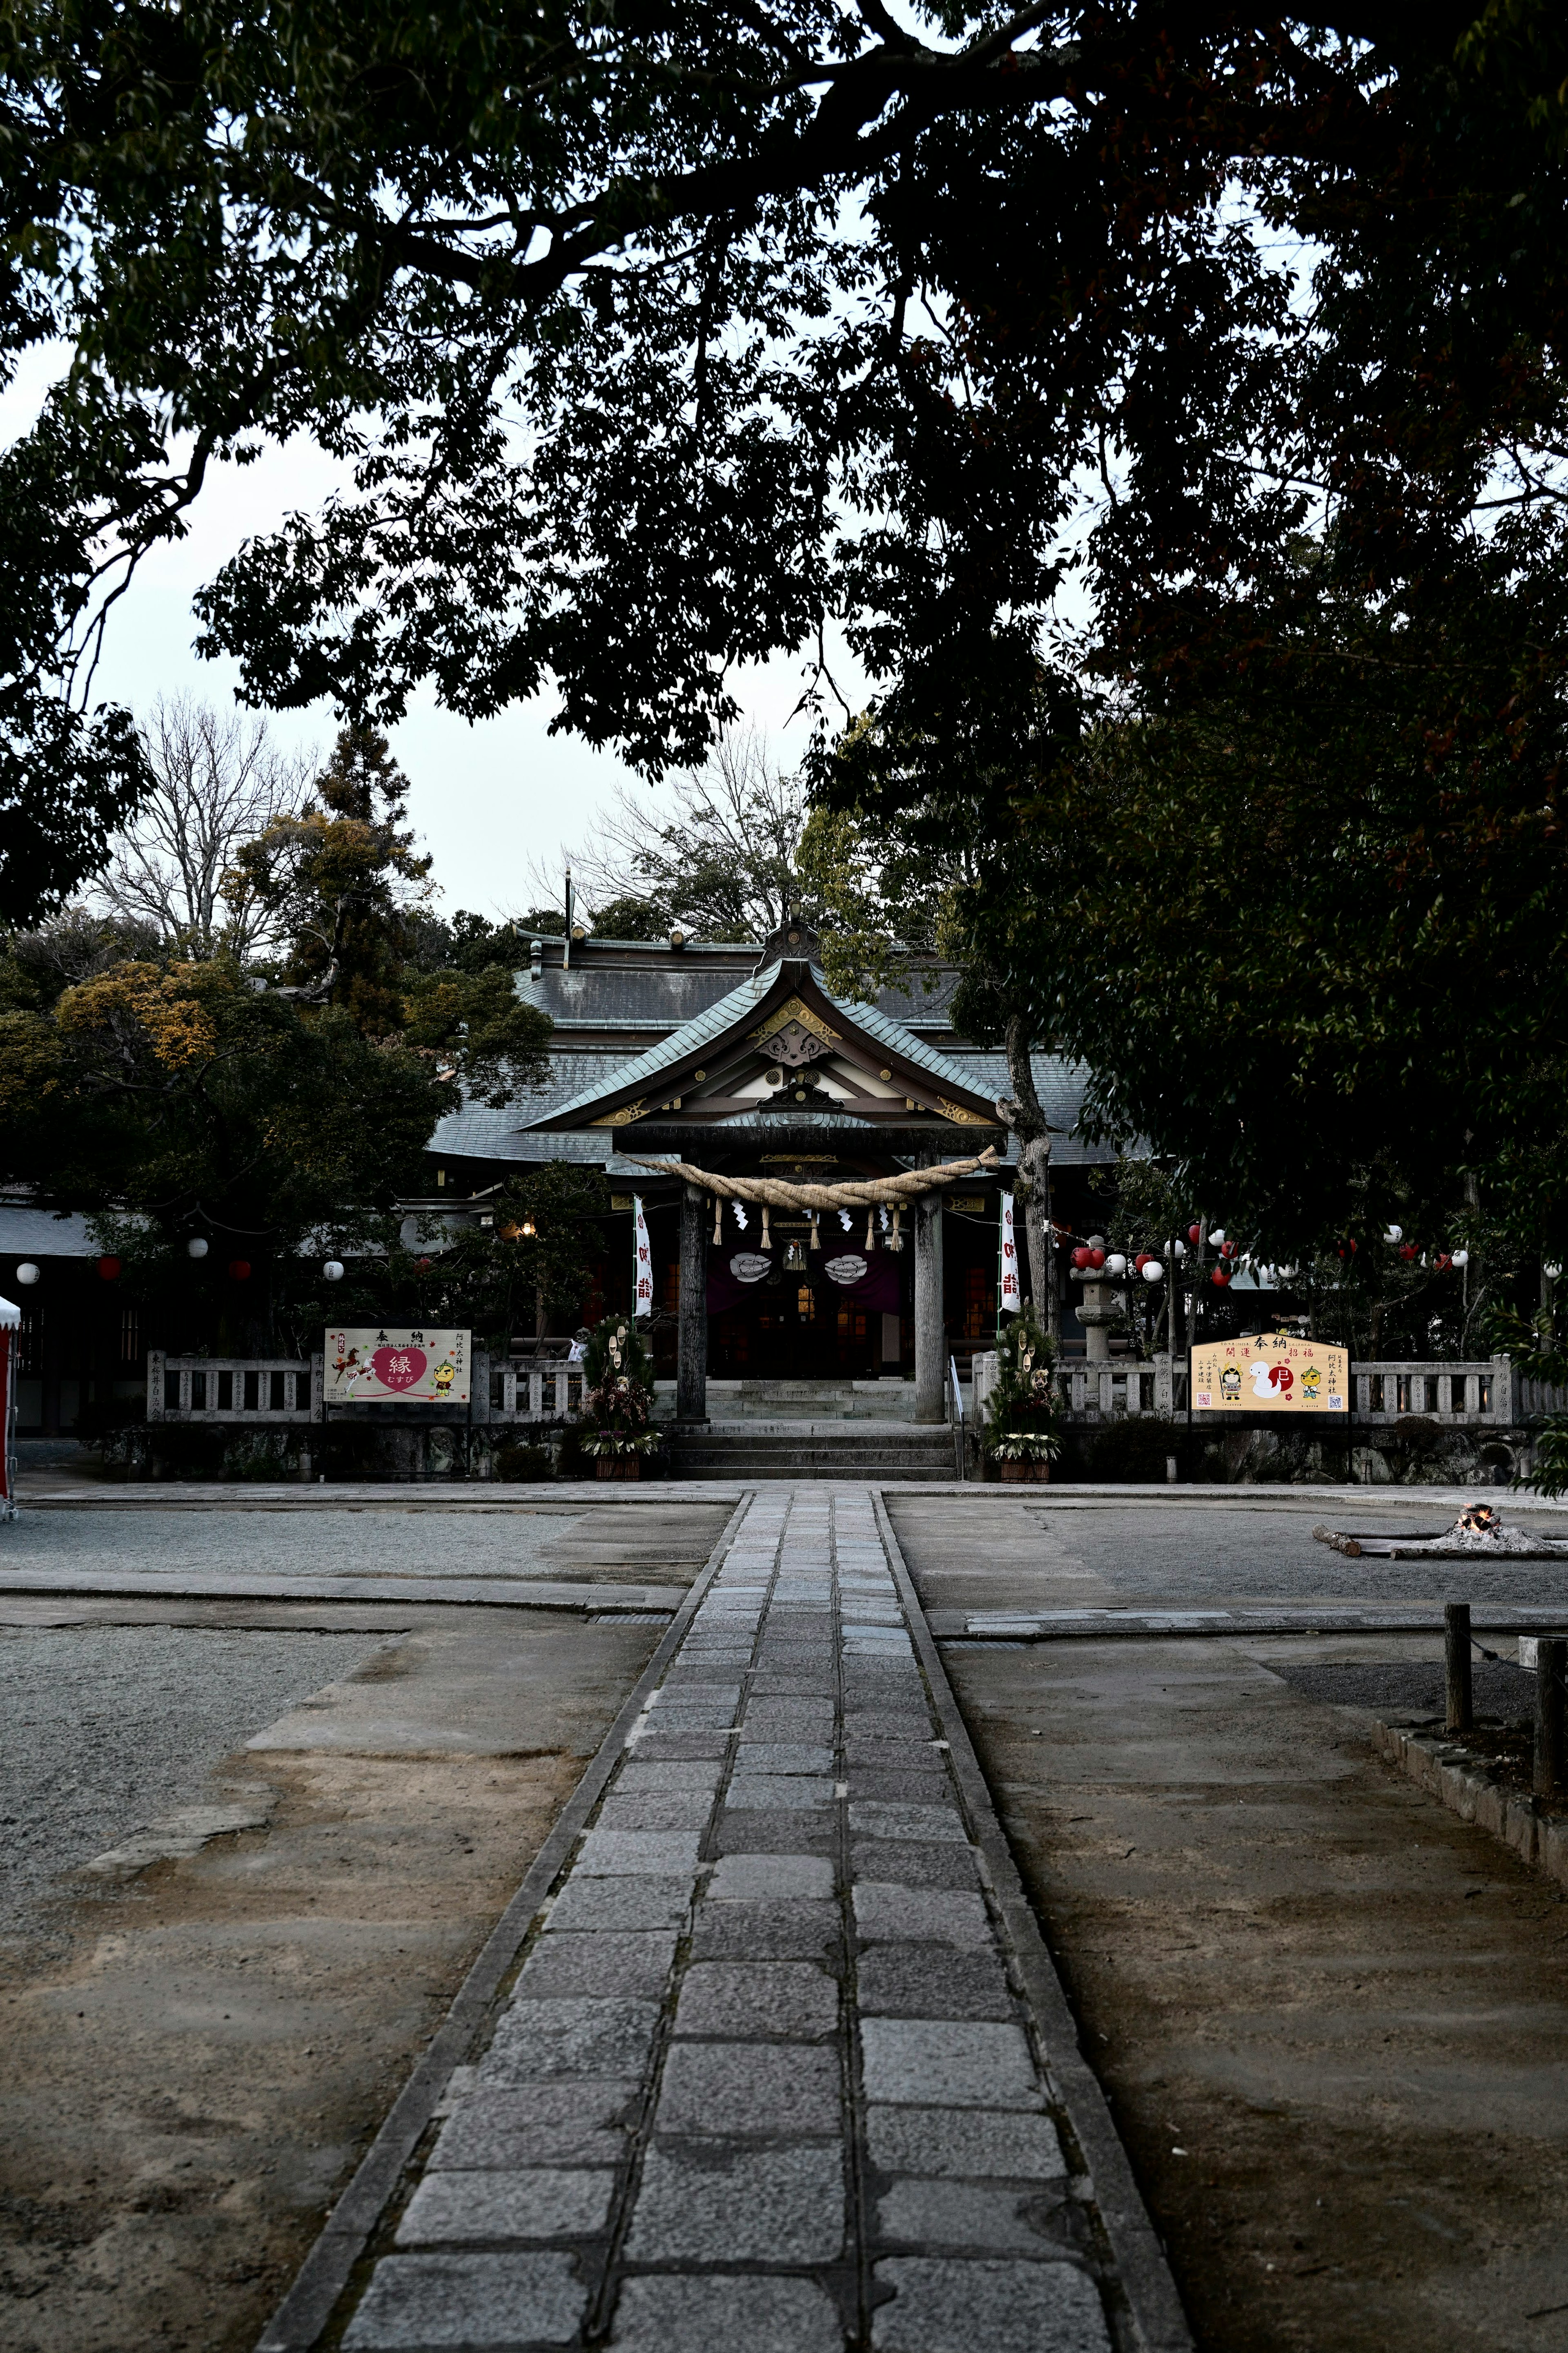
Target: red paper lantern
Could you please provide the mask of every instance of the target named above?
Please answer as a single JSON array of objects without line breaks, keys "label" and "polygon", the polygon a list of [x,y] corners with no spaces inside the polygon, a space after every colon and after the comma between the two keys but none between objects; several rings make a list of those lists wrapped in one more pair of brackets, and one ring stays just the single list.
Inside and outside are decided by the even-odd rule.
[{"label": "red paper lantern", "polygon": [[1232,1280],[1231,1271],[1227,1266],[1222,1265],[1215,1267],[1211,1276],[1211,1282],[1217,1287],[1227,1287]]},{"label": "red paper lantern", "polygon": [[100,1276],[104,1281],[111,1282],[117,1279],[121,1271],[121,1261],[118,1256],[107,1255],[100,1257],[98,1262],[98,1269]]},{"label": "red paper lantern", "polygon": [[1090,1268],[1096,1271],[1101,1269],[1105,1266],[1107,1252],[1101,1248],[1092,1248],[1087,1253],[1088,1261]]},{"label": "red paper lantern", "polygon": [[1416,1245],[1410,1243],[1405,1243],[1400,1247],[1399,1255],[1402,1260],[1407,1262],[1415,1260],[1418,1254]]},{"label": "red paper lantern", "polygon": [[1149,1263],[1152,1254],[1146,1251],[1140,1251],[1134,1259],[1134,1270],[1141,1274],[1145,1265]]},{"label": "red paper lantern", "polygon": [[1436,1257],[1435,1263],[1436,1271],[1447,1271],[1451,1270],[1453,1262],[1450,1255],[1444,1253]]},{"label": "red paper lantern", "polygon": [[1201,1236],[1201,1227],[1197,1224],[1194,1224],[1188,1228],[1188,1240],[1194,1246],[1199,1243]]},{"label": "red paper lantern", "polygon": [[237,1258],[229,1263],[228,1271],[231,1278],[237,1282],[243,1282],[248,1279],[252,1271],[250,1262]]},{"label": "red paper lantern", "polygon": [[1081,1246],[1074,1249],[1071,1254],[1071,1263],[1074,1268],[1081,1271],[1089,1265],[1090,1254],[1087,1248]]},{"label": "red paper lantern", "polygon": [[1226,1240],[1220,1247],[1220,1253],[1222,1257],[1228,1260],[1236,1254],[1236,1245],[1233,1240]]}]

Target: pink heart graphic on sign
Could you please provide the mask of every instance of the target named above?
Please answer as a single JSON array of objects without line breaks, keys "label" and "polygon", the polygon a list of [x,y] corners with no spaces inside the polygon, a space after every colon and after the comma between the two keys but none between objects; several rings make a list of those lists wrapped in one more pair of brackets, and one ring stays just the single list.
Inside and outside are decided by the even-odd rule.
[{"label": "pink heart graphic on sign", "polygon": [[395,1390],[405,1390],[417,1383],[425,1372],[427,1362],[426,1353],[416,1347],[398,1347],[388,1345],[375,1349],[371,1360],[373,1373],[383,1387]]}]

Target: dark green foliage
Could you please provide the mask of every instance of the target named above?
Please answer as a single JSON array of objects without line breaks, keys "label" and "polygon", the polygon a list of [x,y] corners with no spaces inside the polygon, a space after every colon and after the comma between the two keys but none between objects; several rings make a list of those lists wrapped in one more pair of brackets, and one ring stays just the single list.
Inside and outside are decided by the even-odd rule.
[{"label": "dark green foliage", "polygon": [[1092,1482],[1165,1482],[1168,1457],[1180,1452],[1179,1435],[1173,1422],[1151,1414],[1122,1417],[1102,1425],[1089,1433],[1084,1450],[1086,1473]]},{"label": "dark green foliage", "polygon": [[384,738],[363,727],[344,728],[304,807],[280,816],[239,852],[237,865],[243,885],[290,944],[281,979],[304,1003],[345,1008],[369,1037],[387,1036],[402,1028],[401,976],[411,944],[409,913],[427,893],[430,859],[415,855],[405,808],[406,785]]},{"label": "dark green foliage", "polygon": [[[130,778],[118,721],[61,718],[60,685],[92,637],[92,586],[176,533],[212,463],[309,431],[351,476],[341,496],[244,547],[204,595],[207,649],[234,657],[248,696],[297,708],[327,695],[362,728],[390,723],[422,688],[474,718],[551,688],[561,723],[656,774],[700,761],[734,707],[735,666],[805,649],[808,705],[837,712],[826,630],[837,619],[877,686],[876,730],[863,758],[817,761],[820,790],[875,825],[897,802],[931,857],[959,870],[976,1032],[1058,1038],[1094,1064],[1100,1121],[1190,1165],[1198,1192],[1300,1254],[1339,1217],[1352,1178],[1436,1237],[1469,1176],[1520,1231],[1561,1243],[1563,953],[1557,882],[1565,537],[1568,19],[1542,1],[1289,16],[1095,4],[998,20],[973,5],[698,5],[654,17],[584,5],[326,8],[317,0],[167,12],[23,1],[0,33],[0,357],[63,336],[74,364],[0,467],[8,623],[0,637],[0,733],[16,750],[7,785],[19,903],[48,903]],[[391,1035],[395,982],[360,916],[297,932],[296,985]]]},{"label": "dark green foliage", "polygon": [[552,1456],[546,1446],[512,1439],[505,1440],[494,1449],[491,1458],[492,1474],[496,1479],[510,1482],[536,1482],[548,1480],[552,1474]]},{"label": "dark green foliage", "polygon": [[512,1335],[532,1336],[537,1330],[573,1330],[584,1320],[602,1241],[599,1221],[609,1206],[606,1185],[599,1169],[557,1163],[520,1173],[486,1198],[484,1212],[493,1222],[449,1229],[431,1219],[424,1240],[411,1246],[396,1241],[384,1264],[363,1261],[352,1271],[367,1296],[385,1303],[373,1312],[405,1322],[419,1321],[472,1328],[477,1343],[507,1351]]},{"label": "dark green foliage", "polygon": [[624,894],[607,901],[595,910],[587,924],[591,934],[600,938],[632,940],[657,940],[672,929],[673,918],[667,905],[652,899]]}]

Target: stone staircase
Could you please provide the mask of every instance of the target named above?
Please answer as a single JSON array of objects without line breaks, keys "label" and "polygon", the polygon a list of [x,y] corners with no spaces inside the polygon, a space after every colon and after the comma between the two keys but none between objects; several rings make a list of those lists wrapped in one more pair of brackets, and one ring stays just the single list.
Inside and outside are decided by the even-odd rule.
[{"label": "stone staircase", "polygon": [[[861,1421],[913,1425],[914,1390],[913,1381],[836,1378],[730,1379],[710,1377],[707,1384],[708,1412],[712,1419],[722,1423],[801,1421],[818,1423]],[[661,1420],[674,1419],[676,1382],[662,1380],[656,1383],[655,1419]]]},{"label": "stone staircase", "polygon": [[825,1419],[789,1415],[777,1419],[714,1418],[707,1427],[672,1434],[671,1472],[678,1478],[730,1481],[842,1479],[864,1482],[951,1481],[957,1475],[953,1430],[946,1426],[916,1426],[911,1419],[877,1419],[854,1415]]}]

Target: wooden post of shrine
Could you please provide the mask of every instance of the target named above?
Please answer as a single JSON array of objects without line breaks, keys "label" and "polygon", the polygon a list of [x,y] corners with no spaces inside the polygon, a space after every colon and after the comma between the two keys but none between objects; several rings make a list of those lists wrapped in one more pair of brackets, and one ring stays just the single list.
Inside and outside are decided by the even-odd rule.
[{"label": "wooden post of shrine", "polygon": [[706,1423],[707,1325],[707,1264],[710,1210],[708,1195],[702,1187],[686,1183],[681,1191],[679,1229],[679,1276],[678,1339],[677,1420],[679,1424]]},{"label": "wooden post of shrine", "polygon": [[915,1283],[914,1288],[915,1391],[914,1419],[917,1424],[941,1424],[945,1419],[944,1396],[945,1358],[943,1298],[942,1202],[941,1190],[936,1189],[917,1198],[914,1206]]}]

